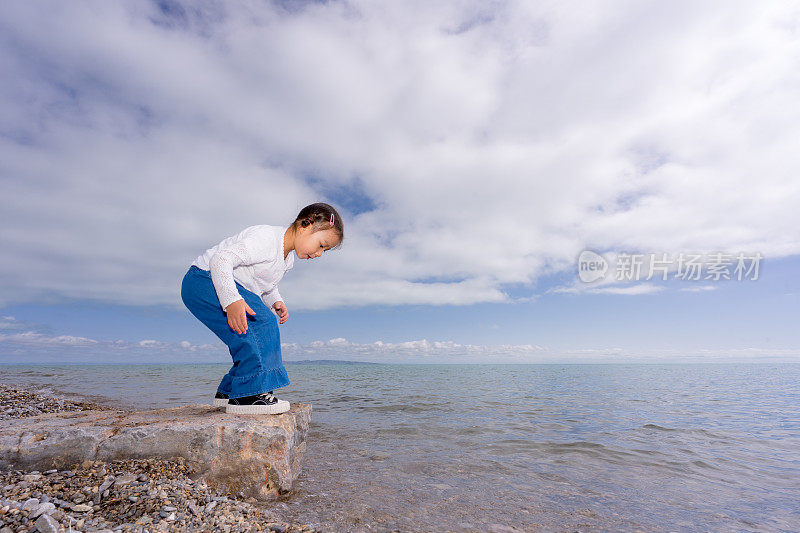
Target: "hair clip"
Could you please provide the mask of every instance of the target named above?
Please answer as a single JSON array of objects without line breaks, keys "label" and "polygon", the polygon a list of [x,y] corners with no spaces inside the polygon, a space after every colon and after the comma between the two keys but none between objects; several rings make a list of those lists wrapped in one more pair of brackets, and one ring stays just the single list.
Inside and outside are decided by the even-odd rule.
[{"label": "hair clip", "polygon": [[331,213],[330,224],[332,227],[334,224],[334,215],[335,214]]}]

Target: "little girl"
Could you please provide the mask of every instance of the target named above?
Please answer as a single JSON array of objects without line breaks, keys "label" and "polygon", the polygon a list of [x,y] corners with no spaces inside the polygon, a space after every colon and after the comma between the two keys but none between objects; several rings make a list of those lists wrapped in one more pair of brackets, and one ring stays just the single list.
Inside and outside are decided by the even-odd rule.
[{"label": "little girl", "polygon": [[276,310],[282,324],[288,320],[288,312],[276,285],[294,263],[293,249],[299,259],[317,258],[325,251],[339,247],[343,240],[343,224],[336,210],[326,203],[314,203],[303,208],[290,226],[255,225],[249,227],[207,250],[194,261],[182,280],[181,297],[190,312],[217,335],[228,347],[234,364],[220,382],[214,401],[215,406],[225,406],[228,413],[241,414],[280,414],[290,409],[289,402],[275,398],[272,391],[290,384],[282,359],[278,321],[270,309]]}]

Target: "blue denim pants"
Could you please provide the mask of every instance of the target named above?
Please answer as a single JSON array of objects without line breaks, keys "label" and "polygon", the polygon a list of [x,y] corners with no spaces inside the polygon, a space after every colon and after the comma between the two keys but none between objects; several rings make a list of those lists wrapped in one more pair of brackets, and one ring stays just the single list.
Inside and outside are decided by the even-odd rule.
[{"label": "blue denim pants", "polygon": [[193,264],[183,278],[181,290],[181,297],[188,310],[213,332],[228,346],[234,364],[220,382],[218,391],[232,398],[254,395],[290,385],[286,369],[282,362],[280,338],[277,317],[264,303],[259,296],[243,287],[240,283],[235,282],[240,294],[256,314],[247,314],[247,333],[240,334],[232,329],[214,288],[210,273]]}]

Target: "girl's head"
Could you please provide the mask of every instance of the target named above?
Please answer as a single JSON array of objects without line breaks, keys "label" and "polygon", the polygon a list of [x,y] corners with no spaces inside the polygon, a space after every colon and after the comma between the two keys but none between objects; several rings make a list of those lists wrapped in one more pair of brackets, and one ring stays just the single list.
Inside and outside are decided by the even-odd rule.
[{"label": "girl's head", "polygon": [[300,211],[292,225],[295,234],[294,245],[295,251],[299,259],[309,259],[318,257],[325,251],[339,247],[344,239],[343,223],[337,211],[327,203],[314,203],[305,207]]}]

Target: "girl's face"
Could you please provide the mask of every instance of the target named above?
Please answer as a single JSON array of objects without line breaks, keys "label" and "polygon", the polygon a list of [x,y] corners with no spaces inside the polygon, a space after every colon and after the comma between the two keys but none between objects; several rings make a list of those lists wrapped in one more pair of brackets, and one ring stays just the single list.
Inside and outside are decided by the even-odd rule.
[{"label": "girl's face", "polygon": [[304,228],[300,228],[295,238],[295,251],[299,259],[311,259],[321,256],[323,252],[338,244],[338,237],[333,229],[324,230],[313,232],[313,228],[311,226]]}]

